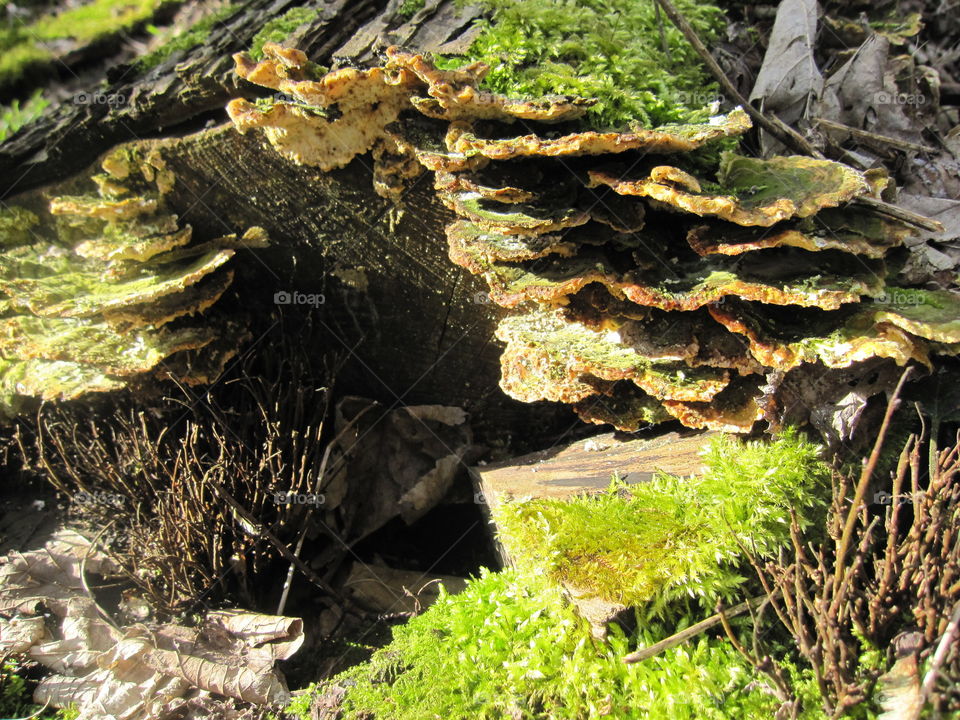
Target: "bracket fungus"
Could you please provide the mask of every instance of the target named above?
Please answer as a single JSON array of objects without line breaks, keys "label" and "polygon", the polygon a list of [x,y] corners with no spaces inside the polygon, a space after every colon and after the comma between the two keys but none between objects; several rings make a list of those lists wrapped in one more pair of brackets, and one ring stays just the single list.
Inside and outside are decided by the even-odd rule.
[{"label": "bracket fungus", "polygon": [[[190,225],[181,226],[177,217],[164,211],[164,197],[175,181],[158,152],[143,152],[132,144],[114,150],[101,161],[104,173],[93,177],[98,192],[55,197],[33,210],[18,206],[0,210],[0,235],[4,247],[0,264],[0,414],[14,415],[27,398],[71,399],[89,392],[119,389],[145,373],[153,372],[187,382],[205,382],[218,375],[242,338],[243,330],[231,324],[189,323],[185,318],[208,310],[230,286],[233,271],[226,267],[240,243],[234,235],[194,244]],[[267,238],[260,228],[251,228],[243,238],[243,246],[263,244]]]},{"label": "bracket fungus", "polygon": [[[911,227],[850,202],[860,197],[877,198],[889,181],[878,172],[862,173],[838,162],[794,156],[759,159],[724,151],[715,172],[704,173],[701,147],[748,131],[751,121],[740,108],[701,124],[605,131],[586,128],[580,120],[591,100],[561,96],[522,101],[487,92],[480,85],[487,68],[478,62],[456,70],[438,70],[427,57],[389,48],[382,67],[337,70],[317,79],[305,54],[267,43],[261,63],[236,55],[239,76],[285,94],[261,103],[233,99],[227,109],[239,131],[261,128],[272,146],[294,161],[326,169],[343,166],[358,154],[373,151],[374,162],[413,163],[433,173],[439,199],[458,217],[446,228],[450,260],[487,281],[492,302],[514,311],[502,319],[496,336],[504,342],[501,387],[523,401],[551,400],[570,403],[583,419],[628,430],[674,418],[689,426],[748,433],[761,418],[777,425],[783,416],[776,389],[791,372],[818,365],[828,372],[876,362],[931,364],[931,355],[960,352],[960,298],[952,294],[891,288]],[[398,198],[403,185],[377,183],[382,195]],[[374,179],[391,174],[378,166]]]}]

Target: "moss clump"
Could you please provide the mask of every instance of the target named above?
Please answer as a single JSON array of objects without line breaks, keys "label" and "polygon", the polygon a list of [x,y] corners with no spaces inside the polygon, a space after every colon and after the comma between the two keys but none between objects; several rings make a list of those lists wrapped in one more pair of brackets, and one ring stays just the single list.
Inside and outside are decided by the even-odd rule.
[{"label": "moss clump", "polygon": [[408,19],[412,18],[415,14],[425,7],[425,0],[405,0],[397,12],[400,17]]},{"label": "moss clump", "polygon": [[[573,95],[596,98],[600,101],[588,112],[587,123],[598,128],[620,128],[634,122],[647,126],[681,122],[698,122],[711,114],[707,107],[718,92],[695,52],[666,17],[658,18],[653,1],[617,0],[481,0],[490,17],[481,22],[481,32],[464,57],[442,58],[441,67],[459,67],[465,59],[483,61],[492,67],[483,83],[488,89],[512,96]],[[677,5],[706,43],[714,40],[725,23],[720,8],[710,3],[678,0]],[[664,51],[661,38],[665,39],[669,54]]]},{"label": "moss clump", "polygon": [[0,85],[9,84],[16,81],[29,66],[41,65],[53,61],[55,55],[49,48],[51,41],[72,40],[81,45],[88,44],[133,27],[149,19],[169,0],[92,0],[84,4],[63,11],[43,15],[27,24],[15,20],[0,30]]},{"label": "moss clump", "polygon": [[251,40],[250,56],[257,61],[263,58],[263,47],[267,42],[282,43],[295,30],[302,25],[315,19],[319,14],[319,9],[308,7],[294,7],[281,15],[268,21],[263,27]]},{"label": "moss clump", "polygon": [[196,22],[193,26],[174,36],[137,60],[136,65],[137,69],[143,72],[149,71],[169,58],[175,53],[187,51],[203,43],[209,35],[214,26],[218,23],[229,17],[239,9],[238,5],[228,4]]},{"label": "moss clump", "polygon": [[50,102],[42,96],[41,92],[37,91],[28,99],[22,102],[14,100],[10,105],[0,108],[0,143],[16,132],[22,127],[40,116]]},{"label": "moss clump", "polygon": [[41,17],[30,27],[30,32],[41,40],[48,40],[70,38],[80,42],[90,42],[142,22],[153,16],[159,7],[170,0],[92,0],[92,1],[65,11]]},{"label": "moss clump", "polygon": [[819,458],[819,448],[792,431],[771,442],[741,442],[722,435],[712,441],[705,455],[706,471],[699,477],[685,479],[661,474],[652,481],[631,486],[615,483],[606,494],[564,501],[543,499],[507,502],[498,507],[496,520],[504,547],[521,568],[547,570],[555,581],[568,583],[605,599],[629,605],[649,605],[655,614],[667,603],[685,597],[697,598],[709,609],[719,596],[729,600],[743,581],[738,569],[744,561],[738,540],[760,555],[772,553],[789,541],[790,510],[795,511],[805,525],[823,509],[823,489],[828,486],[829,469]]},{"label": "moss clump", "polygon": [[[591,639],[589,626],[566,605],[559,591],[538,578],[523,576],[512,570],[499,573],[482,572],[459,596],[442,595],[428,611],[395,630],[392,644],[376,652],[368,663],[361,664],[297,699],[287,710],[301,718],[310,718],[310,704],[317,695],[338,687],[346,691],[340,716],[345,720],[418,720],[440,718],[480,720],[612,717],[621,719],[670,720],[717,718],[759,719],[772,717],[779,703],[728,642],[704,637],[639,664],[627,665],[619,659],[630,651],[628,638],[615,631],[606,644]],[[639,642],[652,643],[669,633],[649,627],[640,633]]]}]

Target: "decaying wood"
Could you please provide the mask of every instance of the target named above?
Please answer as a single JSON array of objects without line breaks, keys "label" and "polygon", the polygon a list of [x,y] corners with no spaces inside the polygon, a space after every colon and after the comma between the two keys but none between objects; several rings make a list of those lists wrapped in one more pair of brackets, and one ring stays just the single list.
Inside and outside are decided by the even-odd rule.
[{"label": "decaying wood", "polygon": [[568,499],[581,494],[602,492],[608,489],[613,475],[629,484],[650,481],[657,471],[682,476],[694,474],[702,469],[701,452],[716,433],[687,431],[662,434],[651,438],[625,439],[614,433],[607,433],[561,447],[540,451],[505,461],[471,468],[481,498],[493,510],[506,497],[526,497],[550,499]]}]

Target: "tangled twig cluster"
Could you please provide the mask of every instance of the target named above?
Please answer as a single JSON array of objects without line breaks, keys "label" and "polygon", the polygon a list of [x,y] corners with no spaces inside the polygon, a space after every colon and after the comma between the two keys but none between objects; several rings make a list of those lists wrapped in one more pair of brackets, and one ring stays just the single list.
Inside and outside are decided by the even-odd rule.
[{"label": "tangled twig cluster", "polygon": [[[752,562],[768,594],[768,605],[792,636],[802,657],[810,663],[827,715],[842,718],[853,707],[873,697],[879,682],[881,700],[895,698],[903,717],[917,717],[927,702],[940,712],[957,712],[960,700],[955,691],[960,675],[960,651],[955,639],[960,596],[960,435],[952,446],[939,450],[934,432],[911,435],[901,451],[890,489],[876,490],[872,509],[867,494],[896,401],[892,401],[872,455],[855,482],[845,474],[836,474],[827,526],[828,542],[822,543],[800,530],[797,516],[791,519],[792,546],[776,561]],[[782,670],[756,646],[748,656],[774,679],[782,678]],[[880,650],[880,661],[864,663],[864,652]],[[894,661],[891,671],[882,674],[890,661]],[[764,622],[755,616],[755,624],[761,628]],[[875,512],[878,500],[883,512]]]}]

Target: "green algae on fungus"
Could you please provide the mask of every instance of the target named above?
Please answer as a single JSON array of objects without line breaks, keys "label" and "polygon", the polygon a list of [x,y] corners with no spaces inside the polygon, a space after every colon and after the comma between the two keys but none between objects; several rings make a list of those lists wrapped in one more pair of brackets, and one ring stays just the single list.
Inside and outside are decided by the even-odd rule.
[{"label": "green algae on fungus", "polygon": [[735,227],[719,222],[697,226],[688,232],[687,241],[693,250],[702,256],[714,254],[735,255],[778,247],[794,247],[813,252],[838,250],[872,259],[882,259],[889,250],[901,246],[911,233],[910,228],[886,220],[861,209],[845,207],[841,209],[827,209],[810,218],[797,222],[780,224],[775,229]]},{"label": "green algae on fungus", "polygon": [[825,315],[813,316],[793,310],[773,318],[771,312],[759,306],[733,301],[708,308],[711,316],[729,330],[746,337],[752,354],[762,365],[786,371],[805,363],[820,363],[829,368],[843,368],[873,357],[890,358],[902,367],[912,360],[929,365],[928,349],[923,342],[886,320],[886,315],[875,312],[873,303],[863,303],[840,317]]},{"label": "green algae on fungus", "polygon": [[545,569],[551,579],[611,602],[638,607],[649,616],[673,601],[692,597],[710,612],[719,598],[729,601],[745,579],[740,570],[749,564],[741,549],[748,546],[757,558],[769,557],[790,543],[789,516],[794,511],[804,527],[814,524],[825,508],[823,491],[829,489],[830,470],[820,457],[820,448],[790,430],[775,440],[741,442],[723,434],[713,438],[704,455],[703,475],[683,479],[658,473],[652,481],[629,485],[614,483],[608,492],[566,500],[517,498],[499,503],[494,511],[501,544],[520,570]]},{"label": "green algae on fungus", "polygon": [[560,310],[537,310],[524,315],[506,317],[496,330],[497,338],[507,343],[502,358],[502,385],[512,396],[529,402],[544,399],[574,403],[597,393],[597,387],[583,378],[593,378],[609,382],[629,380],[654,398],[687,401],[709,401],[729,383],[729,372],[715,367],[692,368],[683,363],[688,348],[683,342],[679,348],[671,344],[671,338],[646,338],[651,344],[662,343],[663,351],[659,358],[651,358],[652,352],[644,352],[624,341],[616,329],[594,329],[566,319]]},{"label": "green algae on fungus", "polygon": [[[185,324],[179,320],[206,310],[225,292],[233,273],[220,268],[232,258],[237,241],[234,235],[194,244],[190,226],[179,227],[176,217],[163,212],[164,194],[175,181],[155,151],[143,154],[131,145],[115,150],[103,159],[102,167],[112,179],[111,184],[96,183],[101,195],[56,196],[49,203],[51,220],[43,220],[23,208],[9,208],[0,215],[0,411],[0,417],[16,414],[28,399],[69,400],[87,393],[118,389],[142,374],[159,371],[189,384],[214,377],[235,351],[244,331],[222,323],[210,326]],[[243,237],[262,245],[264,232],[252,229]],[[118,194],[121,184],[128,192]]]},{"label": "green algae on fungus", "polygon": [[124,337],[108,322],[86,318],[44,318],[20,315],[0,319],[0,354],[6,357],[52,361],[66,361],[98,368],[106,375],[124,377],[149,371],[165,358],[179,351],[202,348],[214,339],[213,330],[204,328],[162,329],[154,333]]},{"label": "green algae on fungus", "polygon": [[[454,68],[466,61],[480,61],[491,67],[480,86],[491,91],[514,97],[539,97],[547,95],[568,95],[596,99],[597,103],[587,110],[586,125],[599,129],[621,129],[633,123],[648,127],[671,123],[701,122],[716,110],[709,107],[719,93],[694,49],[670,22],[659,19],[655,3],[630,0],[593,0],[587,3],[570,0],[480,0],[490,17],[479,22],[479,34],[464,55],[438,58],[439,67]],[[678,8],[708,44],[720,36],[726,22],[720,9],[712,3],[678,0]]]},{"label": "green algae on fungus", "polygon": [[929,290],[905,288],[889,286],[879,298],[870,306],[877,321],[891,323],[917,336],[943,343],[954,344],[960,342],[960,295],[946,290]]},{"label": "green algae on fungus", "polygon": [[670,624],[647,623],[631,638],[615,627],[605,643],[592,639],[589,625],[571,609],[560,590],[538,574],[508,569],[495,574],[483,568],[461,593],[452,596],[444,591],[430,608],[393,629],[392,641],[366,661],[312,687],[286,707],[287,714],[306,720],[330,710],[344,720],[418,720],[440,718],[481,720],[612,717],[621,720],[763,720],[773,716],[780,702],[732,645],[721,638],[702,636],[639,664],[621,662],[635,644],[650,645],[670,634]]},{"label": "green algae on fungus", "polygon": [[[751,158],[727,152],[699,180],[695,151],[739,135],[751,127],[748,116],[740,109],[702,123],[612,132],[583,130],[582,116],[596,106],[585,98],[554,96],[521,100],[482,89],[492,68],[480,62],[440,70],[426,57],[389,48],[384,66],[361,70],[347,68],[316,79],[303,52],[266,43],[264,62],[236,56],[239,76],[293,98],[259,107],[239,98],[227,110],[240,132],[260,127],[272,145],[291,160],[325,169],[343,166],[360,152],[373,151],[376,191],[399,201],[404,182],[424,168],[433,171],[437,197],[459,217],[446,228],[450,260],[485,279],[491,301],[523,313],[503,320],[497,335],[508,343],[502,357],[501,387],[515,399],[569,401],[582,418],[628,430],[672,416],[689,427],[748,433],[761,418],[779,424],[778,385],[768,392],[763,377],[816,363],[847,368],[879,358],[928,364],[930,353],[956,353],[960,343],[943,314],[922,322],[912,306],[901,312],[882,299],[888,279],[887,253],[911,236],[907,225],[847,205],[859,196],[877,195],[887,181],[882,173],[861,173],[840,163],[803,157]],[[771,307],[811,308],[834,313],[795,338],[782,336],[722,308],[737,298]],[[646,160],[641,180],[624,179],[610,161],[629,150],[672,155],[669,166]],[[334,120],[327,111],[335,104],[341,112]],[[851,306],[863,310],[851,321]]]},{"label": "green algae on fungus", "polygon": [[585,212],[569,206],[545,207],[541,204],[527,206],[519,204],[506,205],[485,199],[478,193],[467,192],[465,193],[441,193],[440,198],[446,205],[460,216],[473,220],[495,230],[514,233],[535,235],[585,224],[589,219],[589,215]]},{"label": "green algae on fungus", "polygon": [[807,158],[803,156],[776,157],[765,160],[724,153],[719,171],[719,184],[724,194],[702,192],[700,181],[678,168],[663,166],[654,167],[647,177],[639,180],[626,180],[601,170],[590,171],[590,186],[607,185],[620,194],[648,198],[699,216],[710,215],[739,225],[769,227],[783,220],[809,217],[824,208],[835,207],[869,191],[869,184],[860,172],[836,162]]},{"label": "green algae on fungus", "polygon": [[751,122],[744,111],[738,108],[724,116],[718,116],[698,124],[676,125],[663,125],[653,129],[635,129],[623,132],[606,132],[590,131],[572,132],[556,137],[545,137],[532,133],[509,137],[490,137],[479,133],[476,127],[463,123],[454,123],[447,134],[446,143],[449,150],[469,157],[478,155],[493,160],[505,160],[528,157],[552,157],[607,154],[638,150],[653,153],[672,153],[693,151],[713,141],[740,135],[751,128]]},{"label": "green algae on fungus", "polygon": [[[316,79],[305,53],[266,42],[263,49],[267,59],[257,62],[242,53],[235,56],[237,75],[250,82],[282,92],[291,99],[260,105],[241,98],[230,101],[226,111],[240,133],[259,127],[276,150],[294,162],[329,170],[347,165],[356,155],[373,150],[376,157],[412,156],[429,169],[450,171],[483,166],[486,156],[597,154],[643,148],[653,152],[673,152],[693,149],[711,141],[745,132],[751,124],[741,109],[705,123],[617,133],[570,133],[555,140],[530,135],[510,140],[483,140],[474,135],[470,117],[509,123],[520,118],[531,122],[554,123],[583,113],[586,106],[583,98],[550,98],[535,101],[514,99],[477,90],[477,84],[487,70],[479,64],[441,72],[423,56],[388,47],[385,65],[364,70],[343,67]],[[440,118],[452,121],[447,125],[425,122],[411,127],[406,116],[417,112],[436,122]],[[324,111],[335,104],[339,113],[335,119],[326,118]]]},{"label": "green algae on fungus", "polygon": [[[643,306],[667,310],[693,311],[731,296],[772,304],[836,309],[847,303],[858,302],[862,296],[879,296],[883,291],[882,267],[843,262],[829,274],[820,273],[801,257],[781,249],[757,259],[748,254],[742,258],[670,263],[662,261],[624,273],[616,270],[613,261],[601,250],[586,248],[573,257],[545,258],[532,262],[494,262],[481,269],[490,287],[490,298],[502,307],[514,308],[530,301],[561,305],[588,286],[601,283],[612,296]],[[479,260],[467,258],[465,267],[480,266]]]}]

